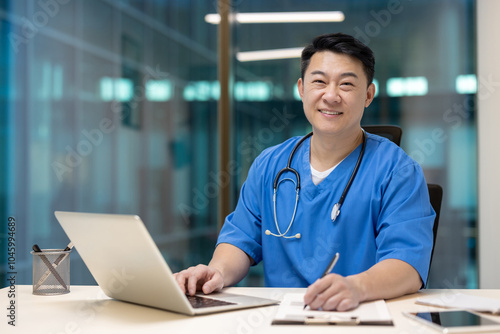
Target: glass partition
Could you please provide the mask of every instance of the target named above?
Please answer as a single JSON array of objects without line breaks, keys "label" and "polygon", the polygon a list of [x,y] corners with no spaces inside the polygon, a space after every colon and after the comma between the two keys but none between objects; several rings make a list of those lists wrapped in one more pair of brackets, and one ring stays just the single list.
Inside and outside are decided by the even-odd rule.
[{"label": "glass partition", "polygon": [[[209,1],[113,1],[101,0],[67,1],[0,1],[1,159],[1,217],[5,223],[1,225],[0,275],[8,273],[6,235],[8,217],[14,217],[16,223],[15,264],[17,284],[30,284],[32,267],[29,253],[34,242],[42,248],[64,248],[69,241],[52,214],[56,210],[130,214],[137,214],[142,218],[173,270],[208,261],[217,236],[217,196],[207,187],[217,167],[216,123],[217,111],[217,27],[204,22],[204,15],[217,9],[216,3]],[[71,284],[89,284],[94,282],[76,252],[72,257]]]}]

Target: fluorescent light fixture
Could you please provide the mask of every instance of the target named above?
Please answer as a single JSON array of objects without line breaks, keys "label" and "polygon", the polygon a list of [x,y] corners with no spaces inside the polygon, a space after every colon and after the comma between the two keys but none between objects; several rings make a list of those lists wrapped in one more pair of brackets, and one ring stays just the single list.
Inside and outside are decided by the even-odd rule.
[{"label": "fluorescent light fixture", "polygon": [[114,82],[113,78],[107,77],[102,77],[100,81],[100,91],[101,99],[104,101],[112,101],[114,96]]},{"label": "fluorescent light fixture", "polygon": [[271,99],[273,85],[269,82],[257,81],[252,82],[236,82],[234,86],[234,96],[237,101],[267,101]]},{"label": "fluorescent light fixture", "polygon": [[172,97],[172,93],[173,89],[172,84],[169,80],[150,80],[146,82],[146,88],[145,92],[146,94],[146,98],[150,101],[157,101],[155,102],[168,101]]},{"label": "fluorescent light fixture", "polygon": [[460,75],[456,78],[455,83],[455,88],[457,93],[462,94],[473,94],[477,93],[477,79],[476,75],[472,74],[467,74],[469,75]]},{"label": "fluorescent light fixture", "polygon": [[295,48],[276,49],[256,51],[238,52],[235,57],[241,62],[255,61],[270,60],[277,59],[300,58],[303,47]]},{"label": "fluorescent light fixture", "polygon": [[133,84],[132,80],[125,78],[117,78],[114,82],[114,95],[116,100],[122,102],[127,101],[131,101],[133,96]]},{"label": "fluorescent light fixture", "polygon": [[[318,22],[342,22],[345,18],[344,13],[340,11],[319,11],[315,12],[272,12],[250,13],[238,13],[230,14],[230,21],[235,21],[239,23],[255,24],[256,23],[295,23]],[[220,24],[220,14],[207,14],[205,17],[205,22],[213,24]]]},{"label": "fluorescent light fixture", "polygon": [[114,100],[123,102],[132,100],[133,94],[133,84],[130,79],[122,78],[118,78],[102,77],[100,80],[100,93],[102,101],[110,101]]},{"label": "fluorescent light fixture", "polygon": [[392,97],[409,96],[422,96],[428,94],[428,80],[424,77],[405,77],[403,78],[392,78],[388,79],[386,88],[388,96]]},{"label": "fluorescent light fixture", "polygon": [[208,82],[210,81],[197,81],[195,82],[191,82],[187,84],[183,91],[183,96],[184,100],[189,101],[207,101],[212,99],[216,100],[220,98],[220,86],[218,81]]}]

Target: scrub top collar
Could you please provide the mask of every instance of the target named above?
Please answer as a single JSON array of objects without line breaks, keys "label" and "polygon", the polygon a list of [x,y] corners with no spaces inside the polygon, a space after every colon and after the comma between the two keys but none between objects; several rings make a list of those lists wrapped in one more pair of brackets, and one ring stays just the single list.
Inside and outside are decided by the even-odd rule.
[{"label": "scrub top collar", "polygon": [[[347,182],[358,159],[361,150],[362,144],[360,144],[342,161],[339,164],[324,180],[317,185],[312,182],[312,179],[310,165],[310,150],[311,138],[308,138],[296,152],[297,157],[292,162],[292,166],[295,165],[301,177],[301,194],[306,195],[310,200],[324,191],[330,191],[332,187],[332,182],[338,178],[345,178]],[[366,139],[368,144],[369,135]],[[356,183],[356,177],[354,181]]]}]

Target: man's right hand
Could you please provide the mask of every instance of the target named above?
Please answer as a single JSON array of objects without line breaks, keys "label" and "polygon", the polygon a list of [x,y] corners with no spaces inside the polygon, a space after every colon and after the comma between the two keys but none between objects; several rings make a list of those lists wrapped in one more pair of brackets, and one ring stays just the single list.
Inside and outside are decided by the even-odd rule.
[{"label": "man's right hand", "polygon": [[192,295],[196,294],[197,291],[201,290],[205,295],[216,291],[220,291],[224,286],[224,280],[220,271],[210,266],[200,264],[200,265],[186,269],[174,274],[174,276],[182,291],[187,294]]},{"label": "man's right hand", "polygon": [[183,292],[190,295],[194,295],[198,291],[202,291],[206,294],[221,290],[224,286],[231,286],[237,283],[246,275],[253,260],[244,252],[240,249],[230,244],[224,243],[220,243],[215,250],[212,259],[208,265],[198,265],[176,273],[174,276],[180,287]]}]

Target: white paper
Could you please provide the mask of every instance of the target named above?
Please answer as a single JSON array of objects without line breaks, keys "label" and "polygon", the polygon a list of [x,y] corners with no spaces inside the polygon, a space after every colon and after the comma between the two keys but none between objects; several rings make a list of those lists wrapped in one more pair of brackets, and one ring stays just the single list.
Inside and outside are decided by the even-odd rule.
[{"label": "white paper", "polygon": [[500,300],[498,299],[483,297],[469,295],[461,293],[444,293],[437,296],[429,297],[424,297],[416,299],[416,303],[421,304],[449,308],[453,308],[469,310],[480,312],[487,312],[495,314],[500,314]]},{"label": "white paper", "polygon": [[324,311],[312,310],[308,308],[304,309],[304,293],[287,293],[284,297],[275,316],[275,320],[290,321],[300,321],[310,317],[317,319],[327,319],[333,321],[342,321],[349,320],[354,318],[358,319],[361,323],[366,322],[391,322],[392,319],[384,300],[362,303],[354,310],[344,312],[332,311]]}]

